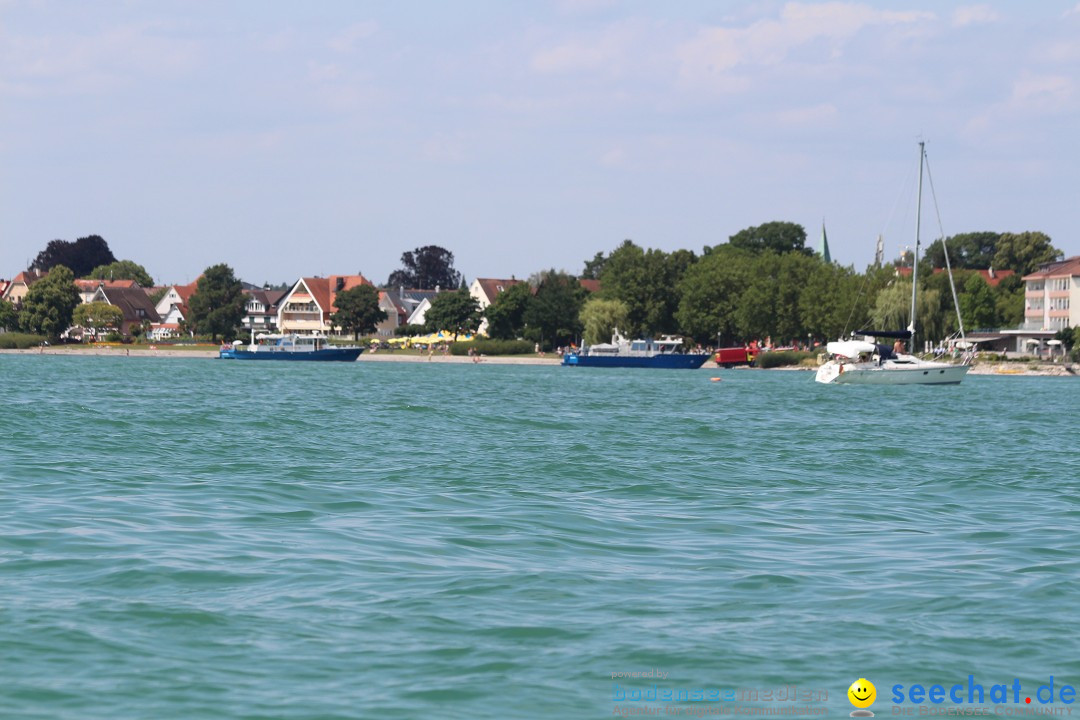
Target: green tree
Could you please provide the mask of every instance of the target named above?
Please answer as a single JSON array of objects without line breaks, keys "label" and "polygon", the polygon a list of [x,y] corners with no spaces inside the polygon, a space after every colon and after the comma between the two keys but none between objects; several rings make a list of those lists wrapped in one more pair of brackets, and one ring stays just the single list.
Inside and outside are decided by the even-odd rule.
[{"label": "green tree", "polygon": [[454,254],[439,246],[430,245],[406,252],[401,257],[402,269],[394,271],[390,276],[387,283],[388,287],[402,287],[429,290],[439,288],[448,290],[459,287],[463,281],[463,275],[453,268]]},{"label": "green tree", "polygon": [[535,294],[525,311],[524,318],[526,325],[525,338],[541,343],[542,347],[550,348],[556,345],[565,345],[574,341],[581,335],[580,311],[587,293],[576,279],[566,273],[552,269],[543,273]]},{"label": "green tree", "polygon": [[480,323],[481,316],[478,302],[471,295],[467,289],[459,289],[452,292],[441,293],[432,298],[431,305],[425,315],[425,323],[429,332],[450,331],[454,333],[455,339],[459,333],[465,333],[475,331]]},{"label": "green tree", "polygon": [[[877,295],[871,319],[876,329],[889,330],[907,329],[910,321],[911,280],[899,280],[880,291]],[[917,299],[916,338],[913,338],[911,347],[915,347],[918,341],[924,339],[939,340],[944,338],[945,332],[941,308],[941,294],[938,289],[921,289]]]},{"label": "green tree", "polygon": [[821,262],[817,264],[808,275],[798,301],[801,321],[799,336],[809,335],[811,339],[827,340],[840,338],[846,331],[856,329],[853,325],[865,325],[867,320],[865,308],[858,312],[861,286],[870,280],[858,275],[851,269],[834,264]]},{"label": "green tree", "polygon": [[1007,328],[1017,326],[1024,321],[1025,299],[1025,284],[1020,274],[1014,274],[1009,276],[1002,278],[994,289],[996,298],[995,302],[997,313],[997,327]]},{"label": "green tree", "polygon": [[32,333],[46,335],[54,340],[70,327],[73,311],[80,303],[81,299],[78,289],[74,283],[74,274],[64,265],[53,266],[47,276],[33,284],[23,302],[18,323],[22,329]]},{"label": "green tree", "polygon": [[153,286],[153,280],[144,267],[130,260],[119,260],[112,263],[95,267],[87,277],[91,279],[106,280],[133,280],[145,289]]},{"label": "green tree", "polygon": [[729,238],[729,244],[734,248],[745,250],[755,254],[770,250],[777,254],[796,252],[809,255],[814,252],[805,246],[806,238],[805,229],[800,225],[791,222],[773,221],[757,226],[744,229]]},{"label": "green tree", "polygon": [[18,327],[18,313],[13,303],[6,300],[0,300],[0,330],[15,331]]},{"label": "green tree", "polygon": [[964,291],[959,297],[962,318],[967,331],[996,327],[997,309],[995,294],[986,281],[978,273],[972,273],[965,279],[963,287]]},{"label": "green tree", "polygon": [[670,254],[654,249],[644,250],[628,239],[622,245],[610,254],[603,266],[601,294],[604,298],[621,300],[627,307],[628,316],[623,331],[634,336],[647,336],[675,332],[678,326],[674,317],[679,305],[679,284],[689,268],[698,260],[689,250],[678,250]]},{"label": "green tree", "polygon": [[999,269],[1010,269],[1022,276],[1032,273],[1042,264],[1062,257],[1062,252],[1053,246],[1049,237],[1043,233],[1030,231],[1019,233],[1003,233],[997,243],[997,250],[993,258],[993,267]]},{"label": "green tree", "polygon": [[619,300],[606,300],[601,298],[593,297],[586,300],[580,311],[580,320],[583,326],[583,337],[586,344],[596,344],[609,341],[616,329],[620,327],[625,327],[628,311],[626,304]]},{"label": "green tree", "polygon": [[746,252],[724,245],[712,249],[693,266],[688,269],[679,287],[680,300],[676,318],[683,332],[692,336],[697,342],[709,343],[718,338],[722,345],[735,344],[743,339],[738,330],[736,319],[738,300],[751,284],[752,257]]},{"label": "green tree", "polygon": [[218,264],[207,268],[199,279],[196,288],[189,301],[190,316],[186,320],[187,327],[200,334],[209,334],[215,343],[220,335],[226,339],[233,338],[244,316],[246,300],[242,290],[242,283],[236,278],[232,269],[226,264]]},{"label": "green tree", "polygon": [[522,335],[525,323],[525,313],[532,300],[532,286],[524,282],[520,282],[507,288],[502,292],[498,294],[492,304],[483,312],[488,322],[487,333],[493,339],[513,339]]},{"label": "green tree", "polygon": [[962,233],[947,238],[944,245],[939,238],[927,246],[923,255],[934,268],[945,268],[945,247],[948,248],[950,265],[954,269],[986,269],[994,265],[994,258],[1001,235],[995,232],[981,231],[980,232]]},{"label": "green tree", "polygon": [[119,331],[123,323],[123,311],[119,308],[106,302],[93,302],[81,304],[75,308],[71,321],[73,325],[92,330],[93,335],[97,336],[99,330],[112,330]]},{"label": "green tree", "polygon": [[71,270],[75,277],[83,277],[94,268],[114,262],[115,258],[104,239],[96,235],[91,235],[72,242],[57,239],[49,242],[44,250],[38,253],[32,266],[39,271],[47,271],[58,265],[63,265]]},{"label": "green tree", "polygon": [[592,260],[586,260],[581,279],[600,279],[602,275],[607,258],[602,252],[597,252]]},{"label": "green tree", "polygon": [[334,304],[337,309],[331,316],[330,320],[332,325],[354,334],[354,340],[358,339],[360,333],[370,333],[375,331],[378,323],[385,321],[389,315],[379,307],[379,292],[375,287],[365,284],[335,293]]}]

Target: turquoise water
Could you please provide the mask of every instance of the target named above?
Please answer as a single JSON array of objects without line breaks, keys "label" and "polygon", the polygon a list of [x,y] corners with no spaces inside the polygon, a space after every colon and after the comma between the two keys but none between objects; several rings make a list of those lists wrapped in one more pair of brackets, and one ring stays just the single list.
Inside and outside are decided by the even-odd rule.
[{"label": "turquoise water", "polygon": [[[4,438],[0,452],[0,718],[601,718],[620,712],[619,692],[659,688],[802,688],[829,693],[820,703],[832,718],[848,715],[846,688],[860,676],[878,684],[877,716],[887,715],[892,684],[1012,683],[1080,683],[1076,636],[1080,596],[1077,381],[1067,378],[968,377],[958,388],[821,387],[806,373],[745,371],[649,372],[522,366],[368,363],[278,367],[191,359],[12,356],[0,356]],[[612,673],[667,672],[666,679],[612,679]],[[704,710],[704,704],[658,704],[663,712]]]}]

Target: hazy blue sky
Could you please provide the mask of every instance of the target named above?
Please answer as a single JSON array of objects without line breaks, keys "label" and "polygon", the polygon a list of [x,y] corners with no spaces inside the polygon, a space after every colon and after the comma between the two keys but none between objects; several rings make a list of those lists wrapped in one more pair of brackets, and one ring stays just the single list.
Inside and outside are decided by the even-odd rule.
[{"label": "hazy blue sky", "polygon": [[186,282],[212,263],[227,262],[249,282],[286,281],[301,275],[359,272],[383,283],[405,250],[433,243],[449,248],[466,277],[521,277],[550,266],[580,272],[584,260],[627,239],[667,250],[717,244],[744,227],[778,219],[803,224],[815,243],[824,217],[835,260],[862,269],[872,258],[875,237],[884,231],[889,258],[911,241],[909,180],[914,177],[918,138],[926,139],[945,232],[1043,230],[1069,255],[1080,253],[1077,218],[1080,183],[1080,4],[1070,2],[776,2],[557,0],[546,2],[228,2],[0,0],[0,277],[12,277],[50,240],[101,234],[117,256],[142,263],[159,282]]}]

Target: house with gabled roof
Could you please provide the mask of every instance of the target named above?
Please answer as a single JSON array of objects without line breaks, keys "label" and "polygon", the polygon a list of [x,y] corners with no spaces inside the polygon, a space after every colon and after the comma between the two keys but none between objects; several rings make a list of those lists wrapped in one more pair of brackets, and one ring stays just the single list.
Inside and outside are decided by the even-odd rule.
[{"label": "house with gabled roof", "polygon": [[405,303],[403,298],[399,296],[397,291],[391,290],[379,290],[379,308],[386,313],[387,319],[377,325],[376,330],[377,334],[383,336],[392,336],[397,327],[405,325],[411,312]]},{"label": "house with gabled roof", "polygon": [[[481,313],[493,304],[497,296],[508,288],[523,282],[512,277],[508,279],[476,278],[469,287],[469,293],[477,301]],[[485,316],[481,322],[478,332],[486,335],[488,322]]]},{"label": "house with gabled roof", "polygon": [[47,273],[39,273],[34,270],[26,270],[16,275],[9,283],[5,289],[1,298],[19,306],[28,293],[31,285],[46,276]]},{"label": "house with gabled roof", "polygon": [[330,316],[337,310],[333,300],[337,293],[362,285],[373,285],[363,275],[332,275],[326,278],[318,277],[301,277],[285,294],[279,302],[277,314],[277,326],[281,333],[312,334],[328,334],[332,331]]},{"label": "house with gabled roof", "polygon": [[142,289],[135,280],[109,280],[87,279],[77,279],[73,281],[79,291],[81,302],[85,304],[91,302],[99,286],[114,288],[130,288],[137,287]]},{"label": "house with gabled roof", "polygon": [[243,291],[246,297],[245,314],[241,323],[242,328],[247,331],[264,332],[274,332],[277,328],[277,316],[279,303],[286,295],[288,291],[280,290],[270,290],[253,286],[249,287],[245,286]]},{"label": "house with gabled roof", "polygon": [[109,287],[102,283],[97,288],[90,302],[103,302],[115,306],[121,310],[123,318],[119,332],[124,335],[130,335],[132,326],[159,323],[161,319],[146,293],[136,283],[134,287]]},{"label": "house with gabled roof", "polygon": [[155,310],[161,320],[151,325],[150,338],[157,341],[182,336],[181,324],[189,313],[188,304],[197,287],[197,280],[189,284],[168,286],[167,290],[155,306]]}]

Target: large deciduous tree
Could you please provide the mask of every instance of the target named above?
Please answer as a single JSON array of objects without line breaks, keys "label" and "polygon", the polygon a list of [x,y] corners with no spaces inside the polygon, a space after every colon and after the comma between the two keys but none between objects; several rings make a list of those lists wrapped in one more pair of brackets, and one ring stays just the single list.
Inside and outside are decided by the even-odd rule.
[{"label": "large deciduous tree", "polygon": [[507,288],[502,292],[498,294],[492,304],[484,310],[484,315],[488,322],[487,333],[491,337],[497,339],[513,339],[523,335],[525,313],[532,299],[532,287],[529,283],[521,282]]},{"label": "large deciduous tree", "polygon": [[729,244],[734,248],[746,250],[752,253],[759,253],[771,250],[778,254],[796,252],[809,255],[814,253],[805,246],[806,238],[806,230],[800,225],[795,223],[779,221],[773,221],[757,226],[744,229],[729,238]]},{"label": "large deciduous tree", "polygon": [[439,246],[429,245],[403,253],[401,257],[402,269],[393,272],[386,283],[390,287],[402,287],[427,290],[439,288],[451,289],[460,287],[463,281],[463,275],[453,268],[454,254]]},{"label": "large deciduous tree", "polygon": [[1006,233],[1002,234],[997,244],[997,249],[993,259],[993,267],[1000,269],[1010,269],[1022,276],[1032,273],[1042,264],[1062,257],[1061,251],[1054,247],[1049,236],[1041,232]]},{"label": "large deciduous tree", "polygon": [[96,234],[80,238],[73,242],[58,239],[49,242],[44,250],[38,253],[32,265],[37,271],[47,271],[59,265],[67,267],[75,277],[84,277],[96,267],[113,263],[116,259],[103,238]]},{"label": "large deciduous tree", "polygon": [[984,230],[979,232],[961,233],[947,238],[944,246],[940,239],[934,241],[927,246],[923,255],[934,268],[946,268],[945,249],[947,247],[950,266],[954,269],[986,269],[994,265],[994,257],[1001,234]]},{"label": "large deciduous tree", "polygon": [[623,331],[633,335],[653,335],[674,332],[678,329],[675,314],[679,304],[679,284],[686,272],[698,260],[692,251],[680,249],[669,254],[657,249],[644,250],[629,240],[627,240],[608,256],[603,265],[601,294],[606,298],[621,300],[626,306],[628,315]]},{"label": "large deciduous tree", "polygon": [[18,325],[18,313],[13,303],[6,300],[0,300],[0,330],[13,331],[17,329]]},{"label": "large deciduous tree", "polygon": [[997,318],[997,307],[995,294],[987,282],[978,273],[972,273],[964,280],[963,293],[959,295],[959,301],[965,328],[969,331],[992,328],[996,326]]},{"label": "large deciduous tree", "polygon": [[207,268],[199,279],[196,288],[189,301],[190,317],[186,318],[188,327],[200,334],[209,335],[215,343],[220,335],[226,339],[234,336],[243,318],[246,301],[242,289],[242,283],[236,278],[232,269],[226,264],[218,264]]},{"label": "large deciduous tree", "polygon": [[29,332],[40,334],[56,339],[71,326],[73,311],[80,303],[81,299],[78,289],[74,283],[74,274],[65,265],[52,266],[48,275],[32,285],[23,301],[19,322],[21,328]]},{"label": "large deciduous tree", "polygon": [[737,325],[736,314],[739,298],[750,284],[753,260],[746,252],[725,246],[721,246],[713,249],[688,270],[680,285],[680,303],[675,316],[682,330],[699,342],[707,343],[718,337],[721,344],[732,344],[744,339]]},{"label": "large deciduous tree", "polygon": [[97,335],[99,330],[105,330],[110,329],[119,332],[123,322],[123,311],[119,308],[106,302],[92,302],[81,304],[75,308],[72,317],[72,324],[92,331],[92,334]]},{"label": "large deciduous tree", "polygon": [[431,306],[425,314],[426,327],[430,333],[445,330],[453,332],[456,338],[457,334],[475,331],[480,323],[481,316],[478,302],[465,288],[452,292],[440,293],[431,302]]},{"label": "large deciduous tree", "polygon": [[370,333],[375,331],[378,324],[388,318],[387,313],[379,307],[379,294],[377,289],[371,285],[363,284],[335,293],[334,304],[338,310],[331,315],[331,323],[345,332],[353,332],[354,340],[358,338],[360,333]]},{"label": "large deciduous tree", "polygon": [[153,279],[143,266],[130,260],[119,260],[108,264],[97,266],[86,276],[91,279],[106,280],[135,280],[141,287],[148,288],[153,286]]},{"label": "large deciduous tree", "polygon": [[580,311],[587,293],[577,280],[565,272],[552,270],[542,273],[534,297],[527,307],[524,317],[527,338],[541,343],[543,347],[548,348],[558,345],[566,345],[577,339],[581,334]]},{"label": "large deciduous tree", "polygon": [[585,301],[580,313],[580,319],[583,326],[583,337],[586,344],[594,344],[608,342],[616,329],[626,327],[628,312],[626,304],[619,300],[606,300],[595,296]]}]

